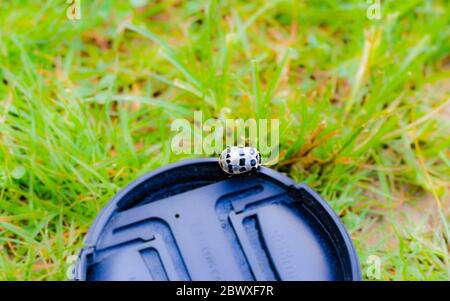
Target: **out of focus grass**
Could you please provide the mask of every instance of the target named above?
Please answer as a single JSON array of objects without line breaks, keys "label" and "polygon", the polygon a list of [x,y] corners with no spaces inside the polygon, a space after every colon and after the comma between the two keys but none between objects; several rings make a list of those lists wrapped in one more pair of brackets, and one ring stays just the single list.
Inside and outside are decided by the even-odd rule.
[{"label": "out of focus grass", "polygon": [[202,110],[205,119],[228,111],[228,118],[279,118],[281,122],[280,142],[281,160],[275,168],[297,180],[306,182],[326,198],[345,223],[359,252],[364,273],[368,256],[375,255],[381,259],[381,279],[404,280],[446,280],[450,278],[449,234],[450,152],[450,13],[448,0],[382,1],[382,20],[369,20],[366,15],[367,2],[362,0],[258,1],[82,1],[82,19],[74,22],[66,19],[66,1],[18,1],[0,2],[0,279],[66,279],[67,257],[78,252],[90,223],[109,199],[130,181],[151,170],[182,158],[170,152],[170,122],[176,118],[193,118],[192,110]]}]

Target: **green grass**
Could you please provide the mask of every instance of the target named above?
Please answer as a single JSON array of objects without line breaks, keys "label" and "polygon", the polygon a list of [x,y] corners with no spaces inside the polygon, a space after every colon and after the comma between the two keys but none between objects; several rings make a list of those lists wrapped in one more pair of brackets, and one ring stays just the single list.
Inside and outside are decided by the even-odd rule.
[{"label": "green grass", "polygon": [[194,110],[202,110],[205,119],[218,116],[229,108],[228,118],[280,118],[280,163],[273,167],[300,182],[305,182],[322,194],[339,215],[349,231],[359,253],[365,277],[368,257],[373,254],[381,258],[381,280],[450,280],[449,234],[450,168],[450,1],[382,1],[382,20],[369,20],[366,16],[367,1],[312,0],[308,1],[149,1],[145,8],[134,8],[129,1],[82,1],[82,20],[67,21],[65,1],[0,1],[0,279],[10,280],[31,279],[65,279],[69,256],[77,253],[90,224],[107,201],[130,181],[156,168],[183,158],[170,152],[171,120],[183,117],[192,120]]}]

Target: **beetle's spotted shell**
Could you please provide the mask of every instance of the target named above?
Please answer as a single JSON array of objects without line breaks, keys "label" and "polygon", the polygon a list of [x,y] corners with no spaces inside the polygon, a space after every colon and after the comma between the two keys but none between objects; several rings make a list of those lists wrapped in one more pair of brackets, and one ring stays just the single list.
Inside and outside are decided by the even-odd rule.
[{"label": "beetle's spotted shell", "polygon": [[259,152],[253,147],[227,147],[221,154],[219,159],[219,163],[222,169],[226,172],[230,174],[239,174],[255,170],[260,166],[261,162],[261,156]]}]

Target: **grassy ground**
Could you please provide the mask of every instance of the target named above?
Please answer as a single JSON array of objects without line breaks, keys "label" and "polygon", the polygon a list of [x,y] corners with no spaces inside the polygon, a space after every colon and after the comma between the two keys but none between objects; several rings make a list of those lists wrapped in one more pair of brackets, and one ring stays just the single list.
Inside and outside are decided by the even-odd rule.
[{"label": "grassy ground", "polygon": [[[381,280],[450,280],[449,232],[450,172],[450,18],[449,1],[382,1],[382,20],[371,20],[366,17],[367,2],[363,0],[271,1],[81,1],[82,17],[80,21],[68,21],[65,1],[18,1],[0,2],[0,279],[66,279],[67,258],[80,248],[83,236],[96,215],[109,199],[130,181],[158,167],[182,159],[170,152],[171,120],[182,117],[192,119],[192,110],[202,110],[205,118],[217,117],[224,108],[229,108],[228,118],[277,118],[281,120],[280,140],[281,160],[275,168],[297,180],[306,182],[324,196],[346,224],[358,250],[366,279],[367,259],[373,254],[381,259]],[[151,2],[143,8],[137,4]]]}]

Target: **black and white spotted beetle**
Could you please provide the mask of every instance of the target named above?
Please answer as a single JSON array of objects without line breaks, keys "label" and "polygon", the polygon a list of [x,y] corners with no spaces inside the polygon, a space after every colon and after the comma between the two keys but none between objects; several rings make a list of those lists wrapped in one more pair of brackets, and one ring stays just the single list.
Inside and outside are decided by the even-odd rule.
[{"label": "black and white spotted beetle", "polygon": [[239,174],[248,172],[253,170],[257,170],[261,163],[261,156],[257,149],[253,147],[234,147],[227,147],[221,154],[219,159],[219,163],[221,167],[226,173],[233,174]]}]

